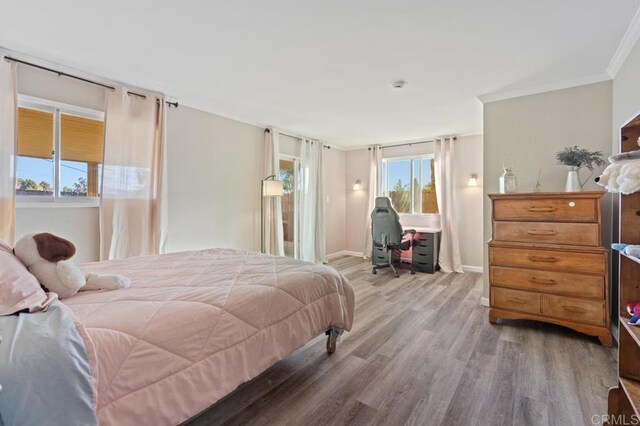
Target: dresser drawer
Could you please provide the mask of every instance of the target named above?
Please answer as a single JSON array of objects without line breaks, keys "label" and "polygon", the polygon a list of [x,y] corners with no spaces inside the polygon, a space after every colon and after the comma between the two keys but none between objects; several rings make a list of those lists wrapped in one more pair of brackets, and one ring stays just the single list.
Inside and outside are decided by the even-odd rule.
[{"label": "dresser drawer", "polygon": [[495,220],[567,221],[584,222],[597,222],[598,218],[597,203],[596,199],[572,198],[536,198],[527,200],[513,199],[497,199],[493,201],[493,212]]},{"label": "dresser drawer", "polygon": [[532,292],[513,290],[495,287],[491,287],[491,307],[537,314],[541,314],[542,310],[541,294]]},{"label": "dresser drawer", "polygon": [[606,258],[604,253],[598,253],[580,252],[556,250],[543,250],[523,248],[501,247],[490,247],[490,266],[501,266],[530,269],[539,269],[553,271],[573,272],[602,275],[604,274]]},{"label": "dresser drawer", "polygon": [[600,236],[599,225],[595,223],[522,222],[504,221],[494,221],[494,239],[500,241],[551,243],[571,245],[598,246],[600,243]]},{"label": "dresser drawer", "polygon": [[543,295],[543,315],[572,321],[597,325],[605,325],[605,306],[603,301],[596,301],[551,295]]},{"label": "dresser drawer", "polygon": [[604,277],[596,275],[582,275],[570,273],[510,268],[492,266],[490,269],[490,279],[491,285],[531,291],[536,291],[564,295],[584,297],[598,299],[604,299],[605,295],[604,282]]}]

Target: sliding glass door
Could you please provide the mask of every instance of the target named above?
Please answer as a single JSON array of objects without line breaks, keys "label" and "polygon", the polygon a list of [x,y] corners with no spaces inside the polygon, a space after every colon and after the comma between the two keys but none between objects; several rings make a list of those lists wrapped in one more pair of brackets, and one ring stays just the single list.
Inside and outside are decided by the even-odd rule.
[{"label": "sliding glass door", "polygon": [[284,192],[282,198],[282,213],[285,256],[291,257],[295,257],[297,227],[296,196],[295,186],[297,181],[298,161],[295,157],[281,156],[279,163],[280,172],[279,173],[279,180],[283,182],[283,186]]}]

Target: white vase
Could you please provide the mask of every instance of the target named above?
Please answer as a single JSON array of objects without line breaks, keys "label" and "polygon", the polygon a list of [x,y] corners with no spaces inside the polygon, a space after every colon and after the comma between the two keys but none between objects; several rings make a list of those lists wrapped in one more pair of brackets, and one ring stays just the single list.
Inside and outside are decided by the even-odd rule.
[{"label": "white vase", "polygon": [[582,184],[578,174],[579,168],[575,166],[565,166],[568,173],[565,188],[565,192],[582,192]]}]

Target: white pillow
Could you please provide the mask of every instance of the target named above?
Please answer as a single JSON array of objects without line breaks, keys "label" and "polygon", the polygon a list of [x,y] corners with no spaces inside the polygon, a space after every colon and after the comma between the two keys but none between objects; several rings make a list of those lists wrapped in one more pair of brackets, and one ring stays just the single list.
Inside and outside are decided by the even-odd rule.
[{"label": "white pillow", "polygon": [[12,249],[4,242],[0,241],[0,316],[10,315],[23,310],[27,310],[30,312],[45,310],[51,302],[57,298],[56,293],[45,293],[35,277],[30,273],[24,265],[13,253]]}]

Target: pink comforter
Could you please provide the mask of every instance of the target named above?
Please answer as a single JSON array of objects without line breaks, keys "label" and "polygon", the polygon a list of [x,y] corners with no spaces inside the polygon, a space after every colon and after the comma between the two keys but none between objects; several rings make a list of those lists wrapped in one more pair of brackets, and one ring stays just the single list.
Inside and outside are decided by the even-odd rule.
[{"label": "pink comforter", "polygon": [[284,258],[233,250],[213,249],[82,265],[85,271],[122,273],[132,280],[132,288],[114,291],[80,293],[64,301],[85,325],[97,355],[97,412],[100,424],[177,424],[197,414],[298,348],[330,326],[351,330],[354,308],[354,294],[350,283],[332,268]]}]

